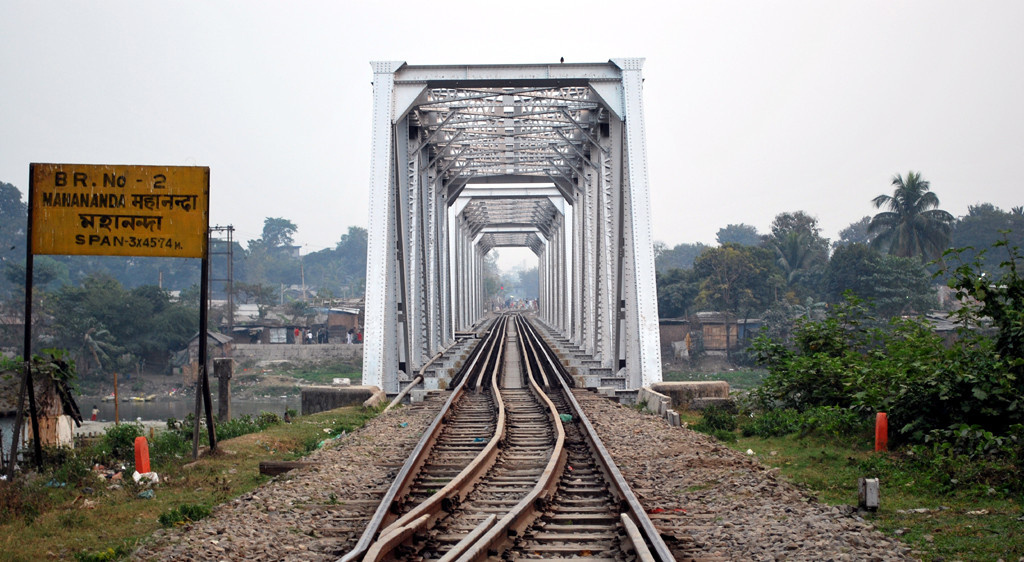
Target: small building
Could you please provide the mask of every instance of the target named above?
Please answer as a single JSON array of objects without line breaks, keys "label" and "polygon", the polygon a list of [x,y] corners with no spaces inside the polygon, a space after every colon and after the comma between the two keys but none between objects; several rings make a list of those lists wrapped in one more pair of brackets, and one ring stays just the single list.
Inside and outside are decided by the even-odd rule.
[{"label": "small building", "polygon": [[[62,446],[73,447],[73,425],[81,425],[83,420],[72,394],[70,386],[63,380],[57,380],[45,374],[36,373],[33,377],[33,389],[36,400],[36,409],[42,446]],[[16,413],[22,373],[18,371],[0,371],[0,416],[14,416]],[[19,441],[22,447],[33,438],[28,401],[26,397],[23,404],[24,414]],[[11,436],[8,432],[3,435],[5,450],[10,447]]]},{"label": "small building", "polygon": [[736,319],[732,314],[713,311],[701,312],[686,318],[676,318],[660,319],[659,324],[662,357],[668,359],[688,359],[701,352],[711,355],[726,355],[726,345],[731,352],[739,349],[743,341],[754,336],[764,323],[760,318]]},{"label": "small building", "polygon": [[[184,385],[195,385],[197,381],[199,357],[199,334],[197,333],[189,342],[184,354],[180,353],[176,358],[181,369]],[[207,353],[208,357],[207,372],[212,374],[213,358],[230,358],[232,349],[232,338],[224,334],[207,330]]]}]

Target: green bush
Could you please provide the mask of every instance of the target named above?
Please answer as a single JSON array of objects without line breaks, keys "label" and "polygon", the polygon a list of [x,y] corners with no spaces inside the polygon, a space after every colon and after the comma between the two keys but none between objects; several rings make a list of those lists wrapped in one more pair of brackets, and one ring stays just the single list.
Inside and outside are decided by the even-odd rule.
[{"label": "green bush", "polygon": [[742,432],[745,437],[756,436],[762,438],[778,437],[795,433],[806,435],[813,434],[829,437],[843,437],[863,434],[871,428],[871,421],[857,411],[828,406],[810,408],[803,412],[793,409],[770,410],[754,416],[751,421],[743,426]]},{"label": "green bush", "polygon": [[129,555],[130,551],[123,545],[113,548],[109,548],[105,550],[93,553],[83,551],[75,554],[75,558],[77,562],[105,562],[119,560]]},{"label": "green bush", "polygon": [[[282,419],[276,414],[269,412],[262,412],[255,418],[248,414],[225,422],[215,422],[215,432],[218,441],[225,440],[244,435],[261,431],[269,427],[282,423]],[[168,419],[168,428],[190,443],[192,439],[195,420],[193,415],[189,414],[182,422],[172,419]],[[205,418],[200,423],[200,439],[206,441],[207,435],[205,428]]]},{"label": "green bush", "polygon": [[183,504],[179,506],[159,515],[158,520],[161,525],[165,527],[172,527],[176,525],[182,525],[201,520],[207,517],[211,514],[211,509],[205,505],[197,504]]},{"label": "green bush", "polygon": [[840,437],[859,435],[869,431],[872,426],[872,421],[862,414],[848,409],[825,406],[811,409],[802,413],[800,417],[800,430],[804,433],[814,433],[825,436]]},{"label": "green bush", "polygon": [[736,417],[731,413],[723,409],[716,406],[709,406],[702,411],[702,417],[701,421],[693,426],[694,430],[713,435],[717,432],[733,432],[737,427]]},{"label": "green bush", "polygon": [[743,425],[742,434],[747,437],[753,436],[764,438],[778,437],[801,431],[801,417],[799,411],[792,409],[776,409],[766,411],[752,419],[750,423]]},{"label": "green bush", "polygon": [[91,464],[88,459],[84,457],[84,453],[65,447],[45,447],[43,451],[44,465],[51,467],[50,479],[55,482],[65,484],[69,487],[80,486],[91,474]]},{"label": "green bush", "polygon": [[136,438],[144,435],[144,429],[141,423],[122,423],[107,428],[101,444],[102,451],[107,457],[105,460],[109,462],[114,460],[125,461],[134,461],[134,442]]},{"label": "green bush", "polygon": [[[978,426],[995,434],[1004,434],[1012,424],[1024,422],[1024,388],[1011,373],[1011,362],[998,353],[992,339],[980,332],[962,332],[959,344],[948,348],[923,320],[895,319],[886,324],[878,324],[854,297],[836,307],[825,320],[798,324],[792,342],[778,342],[762,337],[753,344],[770,373],[761,387],[753,392],[762,411],[788,408],[803,411],[819,407],[831,407],[854,412],[867,421],[877,412],[888,412],[891,437],[894,443],[922,443],[932,431],[961,425]],[[857,433],[854,417],[842,422],[831,413],[831,421],[840,424],[832,428],[840,433]]]},{"label": "green bush", "polygon": [[155,433],[154,437],[149,444],[149,450],[153,465],[160,465],[174,458],[178,458],[190,453],[191,449],[191,436],[187,439],[183,437],[180,433],[173,431],[161,431]]}]

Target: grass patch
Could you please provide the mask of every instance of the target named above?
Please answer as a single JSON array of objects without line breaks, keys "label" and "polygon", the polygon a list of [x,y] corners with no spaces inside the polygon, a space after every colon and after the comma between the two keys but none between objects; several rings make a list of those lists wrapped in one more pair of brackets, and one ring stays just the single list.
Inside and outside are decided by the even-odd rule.
[{"label": "grass patch", "polygon": [[956,559],[983,561],[1024,557],[1024,520],[1020,498],[1009,497],[985,486],[952,487],[922,470],[913,460],[888,453],[874,453],[870,436],[843,443],[827,436],[789,436],[771,438],[741,437],[730,446],[742,451],[753,449],[763,463],[779,468],[784,475],[806,488],[828,505],[857,504],[857,478],[862,477],[878,477],[881,487],[879,512],[865,516],[885,534],[895,536],[922,552],[924,560]]},{"label": "grass patch", "polygon": [[266,460],[291,460],[307,452],[307,444],[360,427],[377,414],[377,410],[349,407],[297,418],[293,423],[275,425],[262,431],[223,441],[219,445],[220,453],[204,457],[190,468],[183,467],[192,461],[190,455],[153,457],[153,467],[162,477],[153,499],[138,499],[139,488],[132,482],[130,462],[126,458],[127,473],[120,489],[108,489],[109,482],[96,479],[91,472],[78,481],[67,482],[65,487],[47,487],[53,475],[17,478],[15,482],[0,482],[0,516],[8,507],[10,516],[0,519],[0,561],[31,561],[47,559],[114,560],[132,550],[139,541],[160,527],[160,516],[187,505],[198,506],[217,505],[246,493],[269,479],[258,472],[258,462]]},{"label": "grass patch", "polygon": [[717,437],[724,432],[731,433],[725,445],[740,451],[752,450],[763,464],[779,468],[783,475],[823,503],[834,505],[857,505],[857,481],[859,477],[880,478],[880,510],[864,517],[886,535],[895,536],[920,552],[919,556],[926,561],[951,560],[991,561],[1016,560],[1024,555],[1024,500],[1004,484],[998,467],[981,461],[967,463],[959,472],[905,452],[874,453],[873,432],[850,422],[842,415],[827,409],[804,413],[800,420],[779,412],[763,421],[740,416],[737,430],[728,431],[717,413],[707,420],[690,413],[688,420],[691,425],[699,425]]},{"label": "grass patch", "polygon": [[307,367],[288,370],[286,374],[311,383],[322,384],[330,384],[334,378],[347,378],[356,381],[361,380],[362,374],[361,369],[361,365],[341,362],[343,363],[332,363],[319,365],[312,367]]},{"label": "grass patch", "polygon": [[673,371],[663,373],[663,381],[723,381],[728,382],[731,390],[748,390],[760,386],[763,380],[767,375],[767,371],[759,369],[738,369],[740,370],[707,373],[683,371]]}]

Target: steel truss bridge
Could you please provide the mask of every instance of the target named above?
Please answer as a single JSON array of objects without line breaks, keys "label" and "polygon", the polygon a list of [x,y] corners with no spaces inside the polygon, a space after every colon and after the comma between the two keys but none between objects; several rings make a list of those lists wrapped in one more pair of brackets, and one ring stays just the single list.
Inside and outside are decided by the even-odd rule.
[{"label": "steel truss bridge", "polygon": [[368,253],[366,287],[363,382],[393,393],[454,341],[456,333],[470,330],[486,317],[483,260],[491,248],[528,247],[538,256],[540,277],[539,320],[574,349],[588,387],[619,379],[621,388],[637,388],[662,380],[642,95],[642,58],[625,58],[602,63],[570,64],[419,66],[394,61],[372,62],[374,92]]}]

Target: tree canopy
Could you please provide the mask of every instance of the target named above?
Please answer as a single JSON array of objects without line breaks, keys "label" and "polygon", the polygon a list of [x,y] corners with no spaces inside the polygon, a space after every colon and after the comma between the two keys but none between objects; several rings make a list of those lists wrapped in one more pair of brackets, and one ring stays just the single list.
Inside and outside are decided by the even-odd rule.
[{"label": "tree canopy", "polygon": [[939,199],[930,189],[930,183],[922,178],[919,172],[910,171],[905,178],[898,174],[891,181],[895,189],[892,195],[884,194],[875,197],[872,202],[876,208],[888,209],[875,215],[869,225],[869,234],[876,236],[871,243],[878,249],[899,257],[918,257],[923,262],[938,259],[950,245],[952,226],[955,219],[951,214],[939,208]]},{"label": "tree canopy", "polygon": [[761,236],[755,227],[747,224],[739,223],[741,224],[730,224],[725,227],[718,230],[716,237],[717,242],[721,245],[729,243],[734,243],[751,246],[755,246],[761,244]]}]

